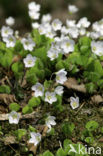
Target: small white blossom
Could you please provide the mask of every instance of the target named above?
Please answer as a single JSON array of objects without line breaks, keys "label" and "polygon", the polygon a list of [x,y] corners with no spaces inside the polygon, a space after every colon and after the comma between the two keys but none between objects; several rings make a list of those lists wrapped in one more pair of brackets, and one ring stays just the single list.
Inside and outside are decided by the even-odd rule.
[{"label": "small white blossom", "polygon": [[28,5],[29,10],[34,10],[36,12],[40,11],[40,5],[38,4],[35,3],[37,2],[30,2]]},{"label": "small white blossom", "polygon": [[68,9],[70,13],[74,13],[78,12],[78,8],[74,5],[70,5],[69,4]]},{"label": "small white blossom", "polygon": [[30,54],[29,53],[26,57],[26,58],[23,59],[23,61],[25,65],[25,67],[30,68],[28,67],[33,67],[34,66],[36,61],[36,57],[34,55],[34,57]]},{"label": "small white blossom", "polygon": [[77,38],[79,36],[79,32],[78,28],[74,27],[70,27],[72,28],[69,28],[69,33],[70,37],[75,38]]},{"label": "small white blossom", "polygon": [[53,116],[49,116],[47,117],[45,123],[46,121],[46,125],[49,129],[50,132],[51,129],[52,124],[53,126],[56,125],[55,119],[57,119]]},{"label": "small white blossom", "polygon": [[103,41],[99,41],[95,42],[97,41],[93,41],[92,40],[91,45],[92,52],[99,56],[102,56],[103,54]]},{"label": "small white blossom", "polygon": [[98,39],[100,37],[100,33],[98,32],[91,32],[90,35],[91,38],[94,39]]},{"label": "small white blossom", "polygon": [[56,31],[61,29],[62,23],[59,19],[55,19],[54,21],[53,19],[52,26],[53,30]]},{"label": "small white blossom", "polygon": [[69,27],[75,27],[76,25],[76,21],[75,20],[71,20],[67,19],[66,22],[67,27],[71,28]]},{"label": "small white blossom", "polygon": [[61,96],[62,95],[64,91],[63,92],[64,87],[62,86],[58,86],[55,88],[55,92],[56,94]]},{"label": "small white blossom", "polygon": [[12,17],[8,17],[5,21],[7,25],[12,26],[14,25],[15,21],[16,20]]},{"label": "small white blossom", "polygon": [[5,27],[7,26],[3,26],[1,29],[1,36],[4,37],[8,37],[8,35],[13,35],[13,31],[9,26]]},{"label": "small white blossom", "polygon": [[62,69],[57,72],[56,73],[56,82],[62,84],[67,80],[67,76],[66,78],[67,72],[64,70],[66,69]]},{"label": "small white blossom", "polygon": [[75,109],[79,107],[79,98],[78,97],[74,98],[75,97],[70,97],[70,104],[73,110],[74,109]]},{"label": "small white blossom", "polygon": [[40,25],[38,24],[40,23],[35,22],[33,23],[32,24],[32,28],[34,29],[38,29]]},{"label": "small white blossom", "polygon": [[30,133],[31,137],[29,141],[29,143],[35,144],[34,145],[34,146],[38,145],[41,140],[41,134],[39,133],[32,132]]},{"label": "small white blossom", "polygon": [[79,28],[83,28],[81,27],[85,28],[88,28],[89,27],[91,23],[88,21],[87,17],[82,17],[84,18],[81,18],[77,24],[78,29]]},{"label": "small white blossom", "polygon": [[10,35],[8,35],[8,36],[3,38],[3,41],[6,42],[6,47],[10,48],[8,47],[14,47],[16,42],[16,38],[14,36]]},{"label": "small white blossom", "polygon": [[34,95],[35,97],[42,96],[43,96],[44,92],[44,88],[42,84],[38,83],[35,83],[37,84],[32,86],[32,90],[36,92],[35,93]]},{"label": "small white blossom", "polygon": [[79,30],[79,34],[82,36],[86,34],[86,29],[84,28],[80,28]]},{"label": "small white blossom", "polygon": [[64,26],[61,28],[61,33],[64,35],[68,34],[69,30],[69,29]]},{"label": "small white blossom", "polygon": [[70,53],[68,52],[73,52],[74,51],[74,47],[75,43],[74,40],[70,39],[67,37],[63,39],[61,44],[61,48],[62,48],[65,54]]},{"label": "small white blossom", "polygon": [[57,58],[58,58],[58,55],[60,51],[59,47],[58,47],[54,45],[53,44],[49,50],[48,49],[47,55],[50,59],[52,61]]},{"label": "small white blossom", "polygon": [[52,18],[50,14],[45,14],[47,15],[43,15],[41,20],[43,24],[44,23],[49,23],[50,22]]},{"label": "small white blossom", "polygon": [[29,13],[30,18],[34,20],[38,20],[39,19],[40,13],[39,12],[35,12],[35,10],[30,10]]},{"label": "small white blossom", "polygon": [[45,101],[51,104],[54,102],[58,101],[57,100],[55,92],[51,92],[47,91],[45,94]]},{"label": "small white blossom", "polygon": [[17,112],[13,111],[9,114],[8,119],[9,117],[9,123],[12,124],[18,124],[19,122],[20,116]]},{"label": "small white blossom", "polygon": [[26,39],[27,38],[23,38],[21,41],[21,43],[22,43],[25,50],[27,50],[32,51],[35,46],[35,42],[30,38]]}]

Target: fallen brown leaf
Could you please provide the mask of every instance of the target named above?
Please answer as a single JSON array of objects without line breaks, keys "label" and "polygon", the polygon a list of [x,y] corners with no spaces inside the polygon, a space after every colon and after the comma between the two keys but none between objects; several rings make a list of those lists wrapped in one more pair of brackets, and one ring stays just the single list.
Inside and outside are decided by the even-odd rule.
[{"label": "fallen brown leaf", "polygon": [[10,94],[0,94],[0,100],[4,102],[6,103],[4,104],[8,104],[13,102],[17,100],[16,99],[14,95]]},{"label": "fallen brown leaf", "polygon": [[68,78],[66,82],[64,83],[64,87],[65,85],[68,89],[72,89],[80,92],[86,93],[86,89],[84,84],[80,84],[80,86],[75,78]]}]

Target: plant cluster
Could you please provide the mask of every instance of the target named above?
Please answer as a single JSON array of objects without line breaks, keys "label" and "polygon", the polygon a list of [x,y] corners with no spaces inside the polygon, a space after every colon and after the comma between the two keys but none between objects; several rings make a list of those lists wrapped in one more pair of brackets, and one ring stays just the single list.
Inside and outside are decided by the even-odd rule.
[{"label": "plant cluster", "polygon": [[[15,21],[11,16],[6,21],[7,26],[3,26],[1,30],[0,53],[0,94],[5,96],[2,103],[6,104],[7,103],[9,104],[7,109],[9,113],[8,118],[10,124],[19,124],[22,115],[26,114],[30,114],[36,110],[40,108],[45,108],[50,107],[54,111],[64,112],[64,108],[63,104],[65,91],[64,85],[68,78],[75,77],[79,84],[84,83],[87,93],[94,93],[103,89],[103,46],[103,19],[94,23],[91,25],[90,21],[85,17],[81,18],[77,23],[75,20],[66,19],[66,26],[58,19],[54,19],[51,23],[52,18],[50,14],[44,15],[41,18],[40,15],[40,5],[34,2],[30,2],[28,5],[30,18],[33,20],[32,24],[33,29],[32,32],[27,34],[26,37],[21,38],[18,33],[18,31],[15,31],[11,28]],[[42,140],[43,136],[37,129],[32,126],[29,126],[29,130],[23,129],[24,128],[15,130],[15,135],[20,142],[23,136],[27,136],[29,144],[33,144],[36,148]],[[47,108],[44,117],[43,115],[42,123],[46,128],[46,134],[51,136],[54,132],[54,126],[56,132],[56,126],[58,123],[52,111],[50,113]],[[89,121],[86,125],[86,129],[83,133],[82,138],[85,142],[89,144],[93,143],[93,136],[92,131],[98,128],[98,123],[95,121]],[[74,144],[71,140],[65,139],[63,143],[63,147],[59,148],[56,153],[56,156],[65,156],[69,155],[74,156],[78,156],[79,155],[72,152],[68,154],[71,144],[77,148],[80,143]],[[75,124],[65,123],[62,126],[62,131],[68,139],[68,133],[71,134],[75,128]],[[79,97],[74,95],[70,97],[66,97],[70,99],[69,100],[70,109],[77,109],[79,106]],[[68,8],[70,15],[78,11],[77,7],[69,4]],[[50,152],[51,151],[47,151],[39,156],[51,156],[55,155]],[[14,97],[6,100],[5,95],[13,95]],[[34,21],[39,19],[40,17],[41,23]],[[92,30],[90,32],[88,28],[91,26]]]}]

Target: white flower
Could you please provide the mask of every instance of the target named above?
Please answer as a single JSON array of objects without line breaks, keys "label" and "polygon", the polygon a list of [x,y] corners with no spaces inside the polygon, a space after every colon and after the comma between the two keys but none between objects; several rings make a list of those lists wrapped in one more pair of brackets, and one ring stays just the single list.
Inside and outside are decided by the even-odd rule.
[{"label": "white flower", "polygon": [[67,27],[71,28],[69,27],[75,27],[76,25],[76,21],[74,20],[68,20],[67,18],[66,23]]},{"label": "white flower", "polygon": [[35,84],[37,85],[32,86],[32,90],[35,91],[35,95],[34,93],[35,97],[42,96],[43,96],[44,92],[44,88],[42,84],[38,83]]},{"label": "white flower", "polygon": [[50,22],[52,18],[50,14],[45,14],[47,15],[43,15],[41,20],[43,24],[44,23],[49,23]]},{"label": "white flower", "polygon": [[53,30],[56,31],[61,29],[62,23],[59,19],[55,19],[54,21],[53,19],[52,26]]},{"label": "white flower", "polygon": [[53,116],[49,116],[47,117],[45,123],[46,121],[46,125],[49,129],[50,131],[51,129],[52,124],[53,126],[56,125],[55,119],[57,119]]},{"label": "white flower", "polygon": [[81,36],[86,34],[86,29],[84,28],[80,28],[79,31],[79,33]]},{"label": "white flower", "polygon": [[38,143],[39,145],[39,143],[41,140],[41,134],[39,133],[32,132],[30,133],[31,137],[29,141],[29,143],[33,143],[35,147]]},{"label": "white flower", "polygon": [[33,23],[32,24],[32,28],[34,29],[38,29],[39,27],[39,23],[35,22]]},{"label": "white flower", "polygon": [[50,49],[48,50],[47,55],[50,59],[52,61],[57,58],[60,51],[59,47],[55,46],[57,45],[52,45]]},{"label": "white flower", "polygon": [[90,35],[91,38],[94,39],[98,39],[100,37],[100,33],[98,32],[91,32]]},{"label": "white flower", "polygon": [[68,34],[69,30],[69,29],[64,26],[61,28],[61,33],[65,35]]},{"label": "white flower", "polygon": [[78,29],[79,28],[83,27],[84,28],[88,28],[89,27],[91,23],[88,21],[87,17],[82,17],[84,18],[81,18],[77,24]]},{"label": "white flower", "polygon": [[39,12],[35,12],[35,10],[30,10],[29,13],[30,18],[34,20],[38,20],[39,19],[40,13]]},{"label": "white flower", "polygon": [[67,80],[67,76],[66,78],[67,72],[64,70],[66,69],[62,69],[57,72],[56,73],[56,82],[62,84]]},{"label": "white flower", "polygon": [[14,47],[16,42],[16,38],[14,36],[10,35],[8,35],[8,36],[3,38],[3,41],[6,42],[6,47]]},{"label": "white flower", "polygon": [[79,34],[78,28],[74,27],[70,27],[72,28],[69,28],[69,33],[70,37],[75,38],[76,38],[80,35]]},{"label": "white flower", "polygon": [[21,41],[21,43],[22,43],[25,50],[27,50],[32,51],[35,46],[35,42],[30,38],[26,39],[27,38],[23,38]]},{"label": "white flower", "polygon": [[3,26],[1,29],[1,36],[4,37],[8,37],[8,35],[13,35],[13,31],[9,26],[5,27],[7,26]]},{"label": "white flower", "polygon": [[14,25],[15,21],[16,20],[12,17],[8,17],[5,21],[7,25],[12,26]]},{"label": "white flower", "polygon": [[30,68],[28,67],[33,67],[34,66],[36,61],[36,57],[34,55],[34,57],[30,54],[29,53],[26,57],[26,58],[23,59],[23,61],[25,65],[25,67]]},{"label": "white flower", "polygon": [[13,111],[9,114],[8,119],[9,117],[9,123],[12,124],[18,124],[20,117],[20,116],[17,112]]},{"label": "white flower", "polygon": [[66,38],[63,39],[61,45],[62,50],[63,48],[64,53],[66,53],[66,54],[70,52],[73,52],[74,51],[74,47],[75,43],[74,40],[70,39],[66,37]]},{"label": "white flower", "polygon": [[45,101],[51,104],[54,102],[58,101],[57,100],[55,92],[51,92],[47,91],[45,94]]},{"label": "white flower", "polygon": [[34,10],[36,12],[40,11],[40,5],[35,3],[36,2],[30,2],[28,5],[29,10]]},{"label": "white flower", "polygon": [[99,41],[95,42],[97,41],[93,41],[92,40],[91,45],[92,52],[99,56],[102,56],[103,54],[103,41]]},{"label": "white flower", "polygon": [[68,9],[70,13],[74,13],[78,12],[78,8],[74,5],[70,5],[69,4]]},{"label": "white flower", "polygon": [[64,91],[63,92],[64,87],[62,86],[58,86],[55,88],[55,92],[56,94],[61,96],[62,95]]},{"label": "white flower", "polygon": [[79,98],[78,97],[74,98],[75,97],[70,97],[70,104],[73,110],[74,109],[75,109],[79,107]]}]

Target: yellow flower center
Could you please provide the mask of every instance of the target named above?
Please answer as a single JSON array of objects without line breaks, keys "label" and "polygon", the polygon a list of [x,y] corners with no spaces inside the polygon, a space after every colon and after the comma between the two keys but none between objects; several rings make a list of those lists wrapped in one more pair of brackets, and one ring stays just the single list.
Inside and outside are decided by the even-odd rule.
[{"label": "yellow flower center", "polygon": [[76,107],[77,105],[76,101],[75,103],[74,101],[72,104],[73,107]]},{"label": "yellow flower center", "polygon": [[32,62],[30,59],[28,62],[29,66]]}]

